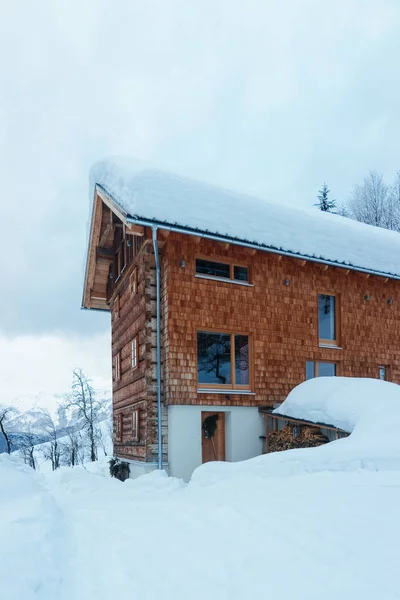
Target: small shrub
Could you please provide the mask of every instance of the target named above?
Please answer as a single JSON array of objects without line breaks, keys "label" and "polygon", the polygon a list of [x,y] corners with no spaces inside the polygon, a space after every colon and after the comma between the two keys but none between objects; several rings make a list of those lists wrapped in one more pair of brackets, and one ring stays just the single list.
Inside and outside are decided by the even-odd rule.
[{"label": "small shrub", "polygon": [[129,477],[130,471],[129,463],[124,461],[120,461],[120,459],[114,457],[109,460],[109,469],[111,477],[115,477],[121,481],[125,481]]}]

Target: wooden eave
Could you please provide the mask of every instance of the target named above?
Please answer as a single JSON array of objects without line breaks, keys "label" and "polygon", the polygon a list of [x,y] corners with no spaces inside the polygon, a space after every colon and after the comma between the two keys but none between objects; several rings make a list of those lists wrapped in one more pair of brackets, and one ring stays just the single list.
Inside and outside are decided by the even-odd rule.
[{"label": "wooden eave", "polygon": [[82,307],[87,309],[110,310],[107,300],[107,283],[109,275],[109,267],[114,258],[113,247],[115,228],[122,227],[125,233],[132,235],[143,235],[144,228],[127,222],[126,215],[121,210],[105,192],[96,186],[94,196],[85,274]]}]

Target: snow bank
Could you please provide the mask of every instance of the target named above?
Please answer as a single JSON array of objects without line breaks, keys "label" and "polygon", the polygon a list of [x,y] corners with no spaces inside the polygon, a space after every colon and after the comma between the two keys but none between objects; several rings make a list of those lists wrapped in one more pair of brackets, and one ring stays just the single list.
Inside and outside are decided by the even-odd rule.
[{"label": "snow bank", "polygon": [[377,471],[400,470],[400,386],[375,379],[332,377],[321,377],[304,382],[295,388],[280,407],[273,412],[318,423],[330,424],[352,433],[349,437],[315,448],[298,449],[268,454],[238,463],[207,463],[196,469],[192,476],[191,485],[210,485],[229,478],[278,477],[324,471],[351,471],[362,469]]},{"label": "snow bank", "polygon": [[[67,538],[65,524],[57,506],[43,485],[40,475],[16,458],[1,453],[0,458],[0,573],[1,597],[5,599],[26,600],[36,599],[47,600],[66,597],[62,588],[63,580],[62,568],[68,563],[68,556],[61,542]],[[70,587],[69,592],[73,595],[74,590]]]},{"label": "snow bank", "polygon": [[377,228],[314,209],[304,210],[283,206],[250,196],[237,193],[163,172],[145,163],[125,158],[115,157],[93,165],[90,176],[92,197],[95,184],[99,184],[114,200],[125,214],[129,216],[216,234],[284,251],[387,274],[400,275],[400,233]]},{"label": "snow bank", "polygon": [[275,409],[274,413],[285,415],[321,423],[330,424],[340,428],[350,433],[358,425],[367,437],[376,428],[386,431],[395,418],[397,425],[400,420],[400,386],[392,383],[376,379],[344,377],[321,377],[307,381],[294,388],[279,408]]}]

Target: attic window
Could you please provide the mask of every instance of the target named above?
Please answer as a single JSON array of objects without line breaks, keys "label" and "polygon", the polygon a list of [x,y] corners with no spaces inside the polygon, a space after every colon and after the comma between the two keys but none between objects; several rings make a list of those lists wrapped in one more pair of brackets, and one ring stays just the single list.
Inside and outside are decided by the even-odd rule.
[{"label": "attic window", "polygon": [[198,258],[196,261],[196,274],[200,275],[236,281],[248,282],[248,267],[245,266],[213,261]]}]

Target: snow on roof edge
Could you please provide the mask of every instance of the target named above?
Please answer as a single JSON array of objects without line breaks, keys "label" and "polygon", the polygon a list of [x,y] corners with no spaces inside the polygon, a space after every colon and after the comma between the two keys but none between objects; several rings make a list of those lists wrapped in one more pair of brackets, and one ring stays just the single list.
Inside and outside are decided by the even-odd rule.
[{"label": "snow on roof edge", "polygon": [[[350,220],[338,221],[320,220],[320,211],[313,212],[309,209],[293,209],[272,203],[246,194],[242,194],[207,183],[203,184],[195,180],[169,173],[146,163],[127,160],[116,157],[108,161],[102,161],[92,166],[91,173],[91,191],[96,185],[107,194],[118,209],[126,215],[127,221],[136,222],[141,221],[167,228],[175,228],[180,231],[212,238],[221,238],[235,244],[248,246],[291,257],[367,273],[400,281],[400,263],[396,260],[388,260],[389,254],[396,255],[396,248],[400,240],[400,234]],[[214,206],[218,209],[219,193],[223,201],[229,199],[236,210],[235,202],[249,203],[249,212],[262,204],[263,214],[271,215],[281,226],[282,215],[296,213],[294,221],[301,214],[306,225],[315,218],[321,224],[327,226],[327,233],[323,232],[323,238],[316,239],[315,244],[303,244],[298,240],[288,237],[288,231],[284,231],[283,241],[287,243],[278,245],[260,240],[260,231],[254,231],[254,237],[233,235],[235,227],[230,227],[229,219],[218,219],[218,210],[215,218],[207,220],[196,217],[203,207],[194,202],[205,195],[205,204],[210,209],[210,193],[215,195]],[[335,248],[332,243],[331,231],[334,227],[346,239],[354,237],[354,245],[348,259],[342,243]],[[182,213],[174,207],[175,202],[182,208],[182,198],[178,196],[181,191],[179,186],[183,186],[183,192],[188,192],[194,196],[184,202],[186,211]],[[217,224],[215,228],[197,226],[197,221],[208,226],[210,222]],[[253,233],[252,229],[249,225],[249,218],[243,231]],[[302,233],[302,240],[306,239],[308,233],[315,233],[311,230]],[[328,215],[337,219],[345,219],[337,215]],[[299,252],[289,246],[300,246]],[[303,252],[309,246],[314,252]],[[372,250],[372,255],[366,255],[366,249]],[[272,237],[267,230],[265,238]],[[235,233],[243,230],[237,226]],[[142,211],[144,207],[149,208],[148,212]],[[164,218],[166,214],[175,218]],[[266,222],[266,230],[270,223]],[[360,257],[361,261],[353,260]],[[300,225],[297,229],[302,232]]]}]

